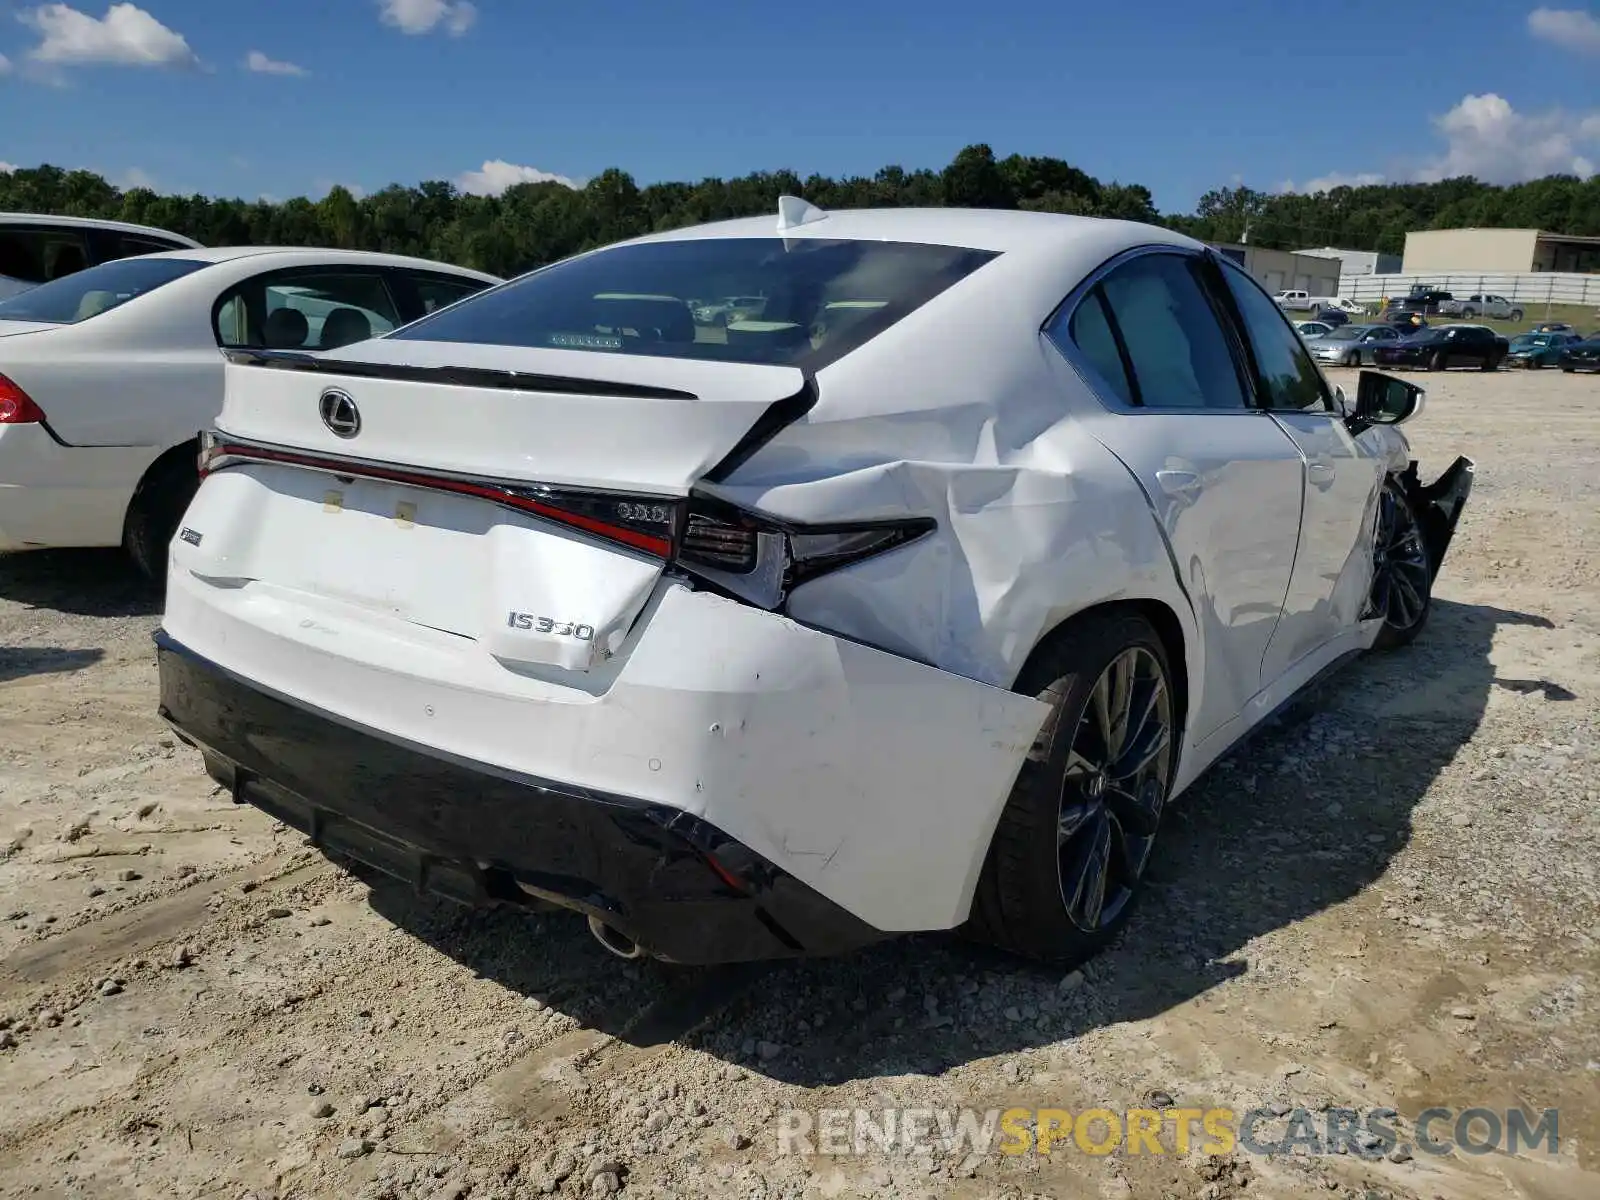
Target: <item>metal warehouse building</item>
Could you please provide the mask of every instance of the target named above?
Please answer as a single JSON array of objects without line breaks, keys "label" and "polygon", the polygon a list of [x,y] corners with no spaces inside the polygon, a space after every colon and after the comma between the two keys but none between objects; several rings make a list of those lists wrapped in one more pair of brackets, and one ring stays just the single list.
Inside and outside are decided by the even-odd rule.
[{"label": "metal warehouse building", "polygon": [[1455,273],[1600,272],[1600,237],[1561,235],[1533,229],[1468,228],[1411,232],[1406,235],[1402,272],[1408,274],[1447,272]]},{"label": "metal warehouse building", "polygon": [[1341,279],[1347,279],[1358,276],[1395,273],[1401,270],[1402,256],[1377,252],[1330,247],[1296,250],[1297,255],[1339,259],[1341,266]]},{"label": "metal warehouse building", "polygon": [[1314,296],[1334,297],[1340,294],[1341,263],[1338,258],[1265,248],[1261,246],[1229,243],[1211,243],[1217,250],[1237,263],[1272,293],[1288,290],[1303,290]]}]

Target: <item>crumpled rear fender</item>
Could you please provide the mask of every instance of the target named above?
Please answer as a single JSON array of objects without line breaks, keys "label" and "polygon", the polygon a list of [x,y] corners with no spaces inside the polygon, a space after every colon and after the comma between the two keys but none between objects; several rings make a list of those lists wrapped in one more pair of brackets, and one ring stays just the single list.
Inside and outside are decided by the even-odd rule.
[{"label": "crumpled rear fender", "polygon": [[1420,482],[1417,463],[1414,459],[1397,478],[1408,498],[1421,526],[1433,577],[1437,575],[1474,482],[1475,462],[1463,456],[1456,459],[1449,468],[1432,483],[1425,485]]}]

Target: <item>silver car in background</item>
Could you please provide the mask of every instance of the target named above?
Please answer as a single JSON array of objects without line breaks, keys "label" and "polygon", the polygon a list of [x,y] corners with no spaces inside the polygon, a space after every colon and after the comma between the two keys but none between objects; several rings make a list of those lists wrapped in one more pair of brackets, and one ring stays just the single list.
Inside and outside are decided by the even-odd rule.
[{"label": "silver car in background", "polygon": [[1392,325],[1378,324],[1346,324],[1318,337],[1305,339],[1306,347],[1320,364],[1356,367],[1373,363],[1375,351],[1381,347],[1395,344],[1404,338],[1404,333]]}]

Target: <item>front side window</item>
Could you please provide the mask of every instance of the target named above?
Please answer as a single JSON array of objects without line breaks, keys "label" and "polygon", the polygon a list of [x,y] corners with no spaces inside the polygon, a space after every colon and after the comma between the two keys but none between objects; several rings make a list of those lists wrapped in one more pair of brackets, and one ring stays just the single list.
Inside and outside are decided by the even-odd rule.
[{"label": "front side window", "polygon": [[997,256],[993,252],[961,247],[889,242],[762,237],[672,240],[619,246],[565,260],[415,322],[395,335],[396,339],[534,347],[794,366],[815,371],[858,347]]},{"label": "front side window", "polygon": [[423,315],[431,313],[485,289],[490,284],[468,278],[457,278],[418,274],[409,276],[415,286]]},{"label": "front side window", "polygon": [[381,272],[346,269],[317,270],[293,269],[256,276],[237,285],[222,296],[215,313],[215,330],[219,344],[225,347],[300,350],[329,350],[393,331],[401,322]]},{"label": "front side window", "polygon": [[1321,375],[1300,340],[1287,325],[1277,307],[1246,273],[1228,265],[1223,273],[1244,325],[1255,365],[1260,406],[1278,409],[1331,410]]},{"label": "front side window", "polygon": [[197,259],[166,258],[162,259],[125,259],[99,265],[41,285],[0,303],[0,320],[32,321],[62,324],[75,324],[120,306],[165,284],[206,267],[207,263]]}]

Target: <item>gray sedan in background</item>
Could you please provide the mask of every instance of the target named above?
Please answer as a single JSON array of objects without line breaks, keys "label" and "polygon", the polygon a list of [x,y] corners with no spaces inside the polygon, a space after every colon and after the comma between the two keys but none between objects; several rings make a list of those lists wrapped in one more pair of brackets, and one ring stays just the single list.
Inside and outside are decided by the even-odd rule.
[{"label": "gray sedan in background", "polygon": [[1381,347],[1395,344],[1404,339],[1405,331],[1387,324],[1349,324],[1335,328],[1323,336],[1305,339],[1306,347],[1318,362],[1326,365],[1359,366],[1374,363],[1374,352]]}]

